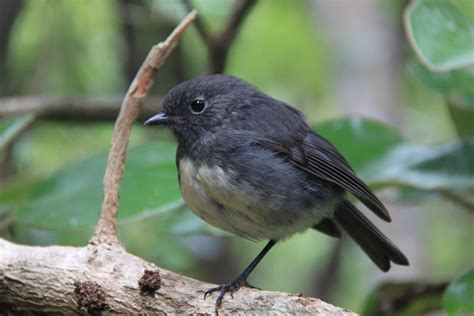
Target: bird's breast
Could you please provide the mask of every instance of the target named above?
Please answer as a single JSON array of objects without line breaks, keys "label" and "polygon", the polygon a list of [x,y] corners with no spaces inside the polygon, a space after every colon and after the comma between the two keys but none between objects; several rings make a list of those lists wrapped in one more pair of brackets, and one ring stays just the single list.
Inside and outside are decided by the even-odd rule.
[{"label": "bird's breast", "polygon": [[257,212],[251,207],[256,205],[260,200],[256,193],[248,191],[236,182],[231,170],[225,170],[218,165],[210,166],[204,163],[198,163],[189,158],[183,158],[179,161],[180,181],[180,186],[183,197],[188,207],[194,212],[210,224],[241,236],[250,238],[254,238],[264,220],[265,212]]},{"label": "bird's breast", "polygon": [[179,161],[180,187],[184,200],[189,208],[202,218],[211,224],[222,228],[223,214],[221,214],[220,205],[211,198],[212,192],[218,195],[217,187],[225,188],[229,186],[229,181],[222,169],[217,166],[210,167],[205,164],[197,162],[189,158],[183,158]]}]

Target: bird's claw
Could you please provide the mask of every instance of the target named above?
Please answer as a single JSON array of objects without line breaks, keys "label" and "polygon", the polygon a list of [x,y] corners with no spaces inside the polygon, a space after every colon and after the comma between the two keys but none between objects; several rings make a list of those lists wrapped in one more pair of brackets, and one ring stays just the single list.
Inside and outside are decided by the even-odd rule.
[{"label": "bird's claw", "polygon": [[232,298],[234,298],[233,294],[238,291],[241,287],[246,286],[244,287],[256,288],[248,284],[246,280],[242,278],[238,278],[232,282],[227,284],[217,286],[208,290],[204,293],[204,299],[206,299],[207,295],[211,294],[218,291],[219,295],[215,303],[215,310],[217,315],[217,310],[219,309],[222,304],[223,299],[226,293],[229,293]]}]

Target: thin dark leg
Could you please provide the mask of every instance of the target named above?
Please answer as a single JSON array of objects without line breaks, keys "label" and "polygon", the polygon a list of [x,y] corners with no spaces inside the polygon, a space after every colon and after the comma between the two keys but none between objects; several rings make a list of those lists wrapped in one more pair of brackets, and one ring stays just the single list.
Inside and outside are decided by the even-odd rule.
[{"label": "thin dark leg", "polygon": [[257,256],[242,273],[239,277],[245,279],[245,281],[254,269],[255,269],[258,264],[268,252],[276,243],[276,241],[274,240],[270,240],[262,250]]},{"label": "thin dark leg", "polygon": [[249,265],[239,276],[239,277],[230,283],[209,289],[204,295],[204,299],[209,294],[218,291],[220,292],[215,304],[216,315],[219,307],[221,306],[225,293],[229,292],[232,296],[240,287],[245,286],[249,286],[247,282],[248,277],[258,264],[268,252],[276,243],[277,241],[271,239],[257,256]]}]

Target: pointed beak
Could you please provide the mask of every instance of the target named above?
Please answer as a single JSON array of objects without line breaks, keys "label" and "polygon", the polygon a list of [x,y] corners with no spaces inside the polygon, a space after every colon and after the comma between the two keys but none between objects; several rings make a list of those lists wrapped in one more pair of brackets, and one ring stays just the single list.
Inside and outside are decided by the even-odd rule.
[{"label": "pointed beak", "polygon": [[150,118],[143,123],[146,125],[162,125],[167,123],[173,120],[174,118],[167,115],[166,113],[162,112]]}]

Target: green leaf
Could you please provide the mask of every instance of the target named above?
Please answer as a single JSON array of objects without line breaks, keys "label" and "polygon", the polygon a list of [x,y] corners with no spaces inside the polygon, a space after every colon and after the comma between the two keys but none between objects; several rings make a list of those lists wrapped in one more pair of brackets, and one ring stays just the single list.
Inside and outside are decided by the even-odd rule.
[{"label": "green leaf", "polygon": [[443,300],[443,304],[446,311],[451,315],[457,315],[461,312],[474,312],[474,268],[470,268],[468,271],[463,274],[452,283],[449,286],[444,295]]},{"label": "green leaf", "polygon": [[437,73],[431,72],[422,65],[414,60],[411,60],[408,65],[409,71],[415,75],[421,82],[430,88],[444,95],[449,101],[457,106],[474,110],[474,67],[470,67],[443,73]]},{"label": "green leaf", "polygon": [[344,156],[360,176],[371,185],[384,186],[406,186],[424,190],[447,190],[466,191],[474,189],[474,143],[470,141],[457,141],[446,145],[436,146],[415,145],[404,141],[398,133],[385,125],[368,120],[351,117],[327,122],[315,127],[316,131],[329,140]]},{"label": "green leaf", "polygon": [[363,174],[371,180],[368,181],[381,186],[397,185],[413,187],[418,189],[427,190],[441,190],[466,192],[474,190],[474,179],[471,174],[474,174],[474,142],[470,141],[456,141],[449,144],[439,146],[431,147],[421,145],[407,144],[395,147],[384,157],[364,170]]},{"label": "green leaf", "polygon": [[315,130],[322,136],[328,139],[343,155],[349,162],[354,169],[360,171],[380,158],[395,146],[404,143],[400,134],[386,125],[373,121],[356,117],[346,117],[323,123],[315,126]]},{"label": "green leaf", "polygon": [[431,72],[416,60],[411,60],[408,64],[409,71],[428,87],[444,95],[448,102],[448,108],[453,122],[459,136],[465,138],[470,138],[474,137],[474,124],[471,123],[474,121],[474,67],[464,68],[447,72],[439,73]]},{"label": "green leaf", "polygon": [[451,2],[458,10],[461,13],[465,16],[469,18],[473,21],[474,21],[474,5],[472,1],[473,0],[451,0]]},{"label": "green leaf", "polygon": [[[104,175],[107,156],[107,153],[103,153],[69,165],[51,177],[34,185],[29,191],[25,202],[20,204],[17,214],[18,223],[42,228],[55,229],[60,229],[90,227],[96,224],[103,196],[102,180]],[[177,174],[175,164],[175,144],[160,143],[139,146],[130,149],[125,168],[124,178],[121,187],[120,207],[118,214],[119,220],[130,220],[137,216],[142,216],[147,213],[160,212],[168,208],[173,209],[179,205],[181,200],[177,179]]]},{"label": "green leaf", "polygon": [[409,42],[421,62],[432,71],[436,72],[452,70],[474,65],[474,22],[461,13],[452,3],[445,1],[417,0],[411,3],[406,7],[404,17],[404,24]]},{"label": "green leaf", "polygon": [[474,107],[473,109],[461,107],[449,102],[448,107],[450,115],[459,136],[463,138],[470,138],[474,139]]}]

